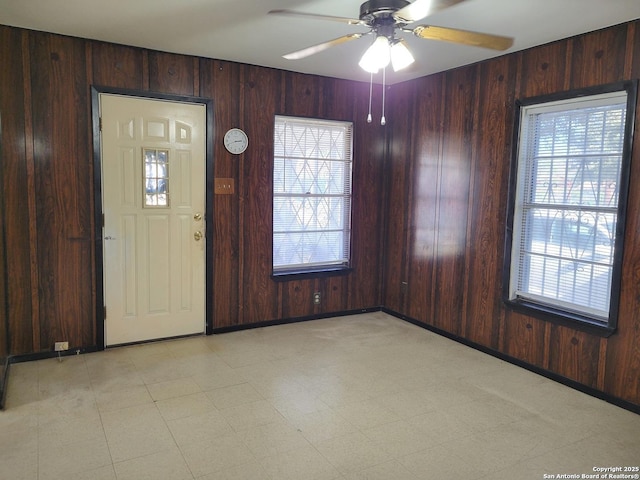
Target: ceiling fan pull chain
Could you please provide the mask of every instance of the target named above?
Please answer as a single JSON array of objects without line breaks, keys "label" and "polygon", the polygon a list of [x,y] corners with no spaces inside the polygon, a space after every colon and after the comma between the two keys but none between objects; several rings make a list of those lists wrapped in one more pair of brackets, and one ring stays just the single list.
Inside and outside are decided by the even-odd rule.
[{"label": "ceiling fan pull chain", "polygon": [[386,123],[385,114],[385,106],[386,76],[386,67],[384,67],[382,71],[383,78],[382,79],[382,111],[381,122],[380,122],[383,127]]},{"label": "ceiling fan pull chain", "polygon": [[369,101],[367,123],[371,123],[372,121],[371,109],[372,99],[372,94],[373,76],[373,72],[371,72],[370,75],[370,84]]}]

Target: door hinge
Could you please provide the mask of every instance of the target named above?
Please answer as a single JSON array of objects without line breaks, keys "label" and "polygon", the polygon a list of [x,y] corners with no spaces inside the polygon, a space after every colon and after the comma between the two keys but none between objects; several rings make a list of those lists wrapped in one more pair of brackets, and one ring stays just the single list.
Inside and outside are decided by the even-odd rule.
[{"label": "door hinge", "polygon": [[101,216],[102,218],[102,227],[106,226],[105,225],[105,216],[103,212]]},{"label": "door hinge", "polygon": [[107,317],[107,308],[108,307],[104,306],[104,317],[105,321]]},{"label": "door hinge", "polygon": [[99,117],[99,130],[101,133],[102,129],[102,117]]}]

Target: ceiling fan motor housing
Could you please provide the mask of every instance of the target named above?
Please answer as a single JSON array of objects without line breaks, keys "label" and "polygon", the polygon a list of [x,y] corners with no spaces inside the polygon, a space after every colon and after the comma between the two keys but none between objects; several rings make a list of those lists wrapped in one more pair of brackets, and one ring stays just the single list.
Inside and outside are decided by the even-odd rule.
[{"label": "ceiling fan motor housing", "polygon": [[390,17],[392,13],[410,4],[410,2],[405,0],[370,0],[363,3],[360,7],[360,19],[366,22],[373,22],[375,18],[384,17]]}]

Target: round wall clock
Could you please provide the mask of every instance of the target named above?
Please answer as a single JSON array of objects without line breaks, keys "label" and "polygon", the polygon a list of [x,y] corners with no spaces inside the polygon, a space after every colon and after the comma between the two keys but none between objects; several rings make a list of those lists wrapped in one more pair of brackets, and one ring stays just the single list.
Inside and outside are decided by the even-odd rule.
[{"label": "round wall clock", "polygon": [[224,146],[230,153],[235,154],[239,154],[243,153],[246,149],[248,145],[248,137],[246,133],[242,130],[238,128],[231,128],[225,133],[224,138]]}]

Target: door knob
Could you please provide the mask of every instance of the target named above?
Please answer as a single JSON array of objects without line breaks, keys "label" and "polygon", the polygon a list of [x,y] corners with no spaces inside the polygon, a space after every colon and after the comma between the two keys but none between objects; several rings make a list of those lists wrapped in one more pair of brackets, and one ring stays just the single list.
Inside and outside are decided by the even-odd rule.
[{"label": "door knob", "polygon": [[194,234],[194,239],[197,241],[201,240],[203,236],[202,232],[200,231],[196,231]]},{"label": "door knob", "polygon": [[202,215],[199,213],[194,214],[194,217],[193,217],[195,221],[200,221],[202,219]]}]

